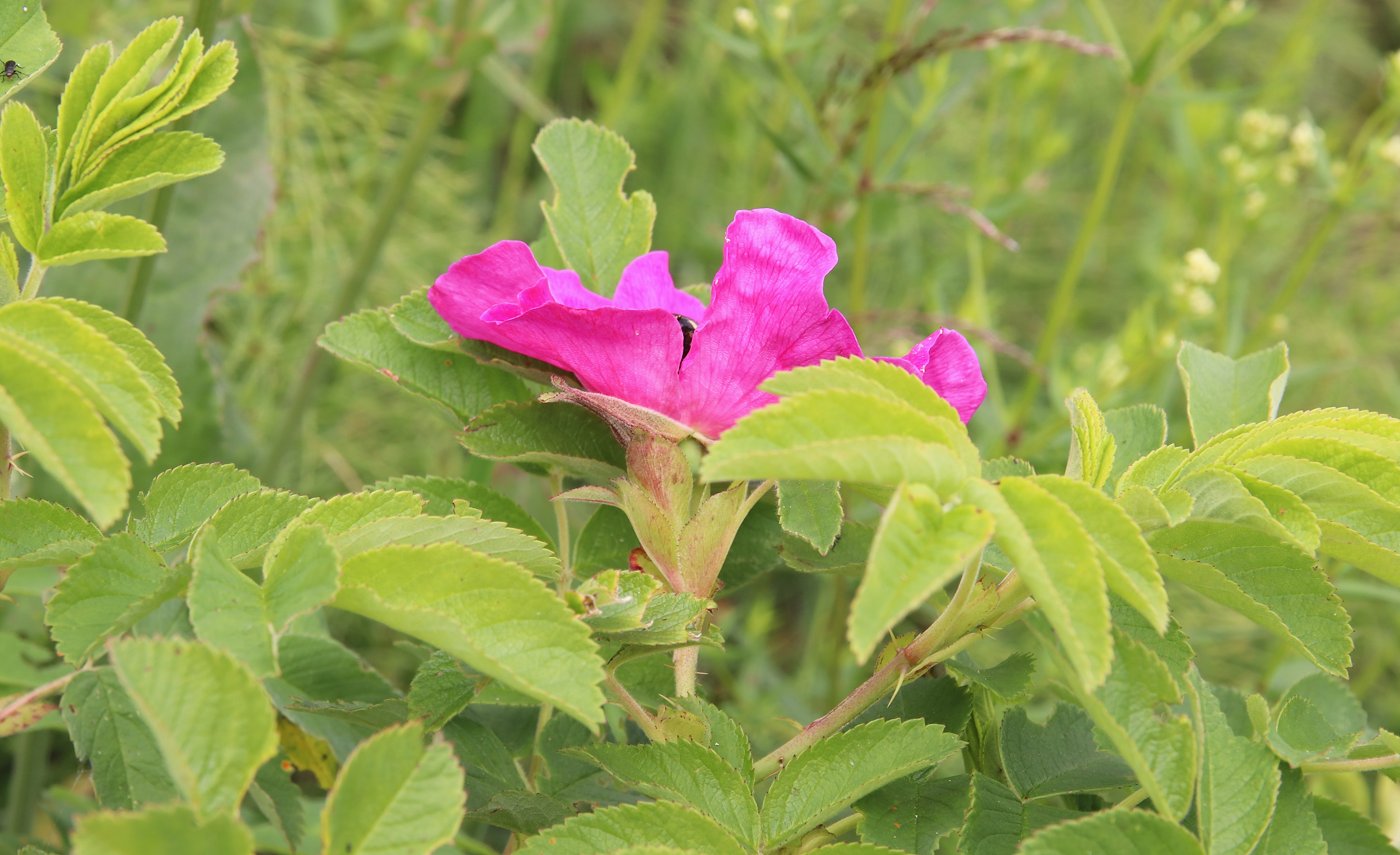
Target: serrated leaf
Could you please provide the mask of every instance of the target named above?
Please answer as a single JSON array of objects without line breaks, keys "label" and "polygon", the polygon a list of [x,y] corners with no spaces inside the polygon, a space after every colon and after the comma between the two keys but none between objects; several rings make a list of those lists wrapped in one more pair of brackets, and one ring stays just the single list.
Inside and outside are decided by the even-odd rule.
[{"label": "serrated leaf", "polygon": [[1064,402],[1070,414],[1071,431],[1069,457],[1065,472],[1067,478],[1085,482],[1095,489],[1101,488],[1108,480],[1114,467],[1116,440],[1107,428],[1104,417],[1097,404],[1087,390],[1078,389]]},{"label": "serrated leaf", "polygon": [[42,3],[7,3],[0,10],[0,57],[15,62],[22,75],[5,81],[0,96],[0,104],[11,97],[49,67],[61,52],[61,42],[46,21]]},{"label": "serrated leaf", "polygon": [[658,848],[710,855],[742,855],[746,850],[718,825],[698,812],[670,802],[648,803],[610,807],[573,817],[530,838],[517,851],[518,855],[605,855],[627,851],[649,852]]},{"label": "serrated leaf", "polygon": [[1151,404],[1138,404],[1104,411],[1103,416],[1105,426],[1116,442],[1113,463],[1108,482],[1113,485],[1133,462],[1163,446],[1166,440],[1168,426],[1166,412],[1159,407]]},{"label": "serrated leaf", "polygon": [[131,484],[130,466],[117,440],[94,405],[59,374],[6,341],[0,339],[0,423],[7,426],[11,434],[86,510],[101,529],[112,525],[124,510]]},{"label": "serrated leaf", "polygon": [[[970,800],[970,777],[966,775],[935,779],[919,775],[913,775],[884,786],[855,803],[854,808],[862,817],[859,828],[862,841],[920,855],[933,855],[941,839],[961,826]],[[831,851],[829,846],[819,851]]]},{"label": "serrated leaf", "polygon": [[1344,683],[1326,675],[1312,674],[1298,681],[1285,692],[1275,707],[1269,724],[1268,741],[1273,750],[1294,765],[1317,758],[1342,754],[1357,741],[1366,725],[1366,715],[1360,704]]},{"label": "serrated leaf", "polygon": [[1256,855],[1328,855],[1328,847],[1322,836],[1314,810],[1314,803],[1300,771],[1285,767],[1281,772],[1282,781],[1278,791],[1276,806],[1268,826],[1254,851]]},{"label": "serrated leaf", "polygon": [[56,128],[56,148],[59,164],[60,177],[64,176],[71,160],[73,140],[88,107],[92,102],[96,86],[112,62],[113,50],[110,41],[93,45],[86,50],[70,74],[60,99]]},{"label": "serrated leaf", "polygon": [[[408,340],[423,347],[451,351],[455,351],[460,338],[448,325],[427,300],[427,288],[422,288],[406,295],[388,310],[390,319],[395,329]],[[548,375],[543,380],[548,383]]]},{"label": "serrated leaf", "polygon": [[203,855],[248,855],[253,852],[253,834],[234,815],[200,815],[185,804],[155,807],[136,813],[95,812],[79,815],[73,837],[73,855],[187,855],[193,851]]},{"label": "serrated leaf", "polygon": [[258,809],[273,827],[277,829],[286,840],[292,851],[296,851],[302,838],[305,820],[300,787],[293,782],[278,760],[274,758],[263,764],[256,773],[249,795]]},{"label": "serrated leaf", "polygon": [[90,764],[93,786],[100,804],[106,808],[133,809],[144,804],[168,801],[177,797],[177,791],[166,769],[152,734],[111,668],[100,668],[77,674],[64,691],[60,706],[79,760]]},{"label": "serrated leaf", "polygon": [[140,501],[141,511],[134,513],[128,529],[157,551],[166,551],[182,544],[208,519],[225,504],[236,497],[259,489],[261,485],[256,477],[231,465],[223,464],[194,464],[174,468],[158,475]]},{"label": "serrated leaf", "polygon": [[296,522],[303,525],[314,525],[322,528],[334,538],[354,531],[358,528],[385,520],[415,517],[422,513],[424,501],[416,494],[406,491],[369,490],[363,492],[337,495],[316,504],[296,518]]},{"label": "serrated leaf", "polygon": [[335,606],[363,615],[428,642],[460,658],[471,667],[537,699],[549,703],[592,728],[602,721],[602,662],[586,629],[560,600],[522,566],[476,552],[456,544],[446,543],[423,547],[387,546],[346,559]]},{"label": "serrated leaf", "polygon": [[67,189],[55,207],[55,218],[103,208],[115,202],[142,194],[155,189],[216,171],[223,164],[223,151],[215,141],[195,132],[177,131],[134,139],[115,149],[81,181]]},{"label": "serrated leaf", "polygon": [[469,548],[475,552],[519,564],[545,580],[556,580],[561,572],[560,561],[545,544],[500,522],[472,517],[454,516],[449,517],[420,516],[371,521],[335,538],[338,553],[347,558],[368,550],[388,545],[425,545],[441,542],[453,542]]},{"label": "serrated leaf", "polygon": [[831,481],[783,481],[778,484],[779,510],[779,520],[785,531],[803,538],[824,556],[839,536],[843,515],[843,510],[838,483]]},{"label": "serrated leaf", "polygon": [[235,811],[259,767],[276,752],[274,712],[256,678],[232,658],[204,645],[179,640],[130,639],[112,647],[112,661],[122,683],[154,735],[169,770],[182,795],[201,816],[214,816]]},{"label": "serrated leaf", "polygon": [[0,117],[0,174],[5,190],[5,212],[16,241],[31,254],[35,252],[44,234],[49,175],[49,148],[42,128],[31,110],[26,106],[16,102],[6,105]]},{"label": "serrated leaf", "polygon": [[577,751],[629,787],[658,799],[674,801],[697,810],[713,819],[749,846],[757,846],[759,813],[748,783],[739,771],[713,751],[695,742],[680,740],[637,746],[606,744],[594,745]]},{"label": "serrated leaf", "polygon": [[264,562],[262,594],[266,619],[275,635],[283,634],[296,618],[312,612],[332,599],[338,587],[339,560],[323,529],[313,526],[299,525],[286,530],[271,546]]},{"label": "serrated leaf", "polygon": [[1371,821],[1347,805],[1326,798],[1316,797],[1313,806],[1318,828],[1326,844],[1328,855],[1393,855],[1396,850],[1384,832]]},{"label": "serrated leaf", "polygon": [[101,533],[89,522],[68,509],[54,503],[28,498],[0,502],[0,579],[6,570],[27,567],[70,564],[87,554],[101,538]]},{"label": "serrated leaf", "polygon": [[47,267],[57,267],[90,261],[136,257],[166,252],[165,239],[153,225],[135,217],[96,211],[86,211],[70,215],[56,222],[43,236],[38,245],[37,254],[39,261]]},{"label": "serrated leaf", "polygon": [[147,337],[127,320],[91,303],[67,298],[44,298],[44,302],[56,305],[93,328],[117,345],[141,374],[154,397],[164,419],[172,424],[179,424],[181,401],[180,391],[172,372],[163,355]]},{"label": "serrated leaf", "polygon": [[523,790],[504,790],[493,794],[481,808],[470,810],[467,815],[468,821],[477,820],[524,834],[534,834],[546,827],[559,823],[575,812],[571,806],[552,796],[542,793]]},{"label": "serrated leaf", "polygon": [[424,720],[424,726],[429,733],[439,730],[466,708],[477,691],[478,679],[467,672],[456,658],[441,651],[434,651],[418,668],[411,682],[407,698],[410,715]]},{"label": "serrated leaf", "polygon": [[1187,407],[1194,444],[1199,447],[1218,434],[1239,425],[1270,420],[1276,416],[1287,381],[1289,369],[1287,346],[1282,343],[1237,359],[1207,350],[1189,342],[1182,342],[1177,361],[1187,399]]},{"label": "serrated leaf", "polygon": [[446,743],[439,742],[425,749],[423,727],[415,723],[383,731],[360,745],[342,769],[321,816],[324,851],[352,855],[359,853],[401,853],[405,855],[426,855],[452,839],[462,819],[464,808],[464,774]]},{"label": "serrated leaf", "polygon": [[329,325],[317,342],[320,346],[340,358],[369,368],[416,395],[446,406],[464,422],[500,403],[527,399],[529,395],[523,383],[514,377],[459,354],[426,348],[407,339],[395,329],[386,310],[364,310]]},{"label": "serrated leaf", "polygon": [[974,505],[960,505],[945,512],[937,495],[924,484],[905,484],[897,488],[876,532],[865,573],[854,597],[848,621],[848,638],[858,661],[865,662],[888,630],[933,594],[964,571],[969,562],[976,561],[993,534],[995,525],[991,514]]},{"label": "serrated leaf", "polygon": [[294,519],[313,505],[315,501],[307,497],[281,490],[264,489],[236,496],[218,509],[204,525],[219,531],[220,546],[234,566],[242,570],[260,566],[268,548],[276,537]]},{"label": "serrated leaf", "polygon": [[652,197],[642,190],[626,195],[622,189],[627,174],[635,168],[635,158],[628,144],[616,133],[590,122],[573,119],[551,122],[540,131],[532,148],[556,190],[554,201],[542,205],[547,225],[566,267],[577,272],[584,287],[611,297],[626,265],[649,250],[656,211]]},{"label": "serrated leaf", "polygon": [[567,473],[595,481],[608,481],[623,474],[626,456],[606,425],[590,412],[580,407],[561,403],[549,404],[531,401],[500,404],[482,413],[468,425],[462,439],[463,445],[474,455],[492,460],[539,464],[558,468]]},{"label": "serrated leaf", "polygon": [[595,634],[615,633],[638,629],[644,627],[644,615],[652,598],[661,590],[661,583],[649,575],[635,571],[607,570],[596,574],[578,586],[566,599]]},{"label": "serrated leaf", "polygon": [[535,518],[514,501],[502,493],[485,485],[468,480],[435,476],[400,476],[377,483],[375,489],[409,490],[417,493],[427,501],[424,512],[431,515],[446,516],[453,513],[455,501],[465,501],[489,520],[499,521],[548,545],[552,545],[552,538]]},{"label": "serrated leaf", "polygon": [[698,697],[677,698],[675,703],[700,719],[705,725],[704,741],[707,746],[740,772],[744,781],[751,782],[753,775],[752,749],[747,736],[735,720],[710,702]]},{"label": "serrated leaf", "polygon": [[1207,520],[1192,520],[1178,526],[1153,532],[1149,537],[1163,574],[1238,612],[1267,629],[1295,643],[1308,658],[1330,673],[1346,674],[1352,648],[1350,621],[1330,581],[1314,564],[1312,558],[1291,543],[1249,527]]},{"label": "serrated leaf", "polygon": [[188,575],[168,568],[160,556],[129,534],[118,534],[104,541],[71,567],[47,604],[45,620],[50,627],[58,652],[72,664],[90,657],[105,639],[126,631],[183,588]]},{"label": "serrated leaf", "polygon": [[[865,570],[875,537],[875,529],[865,523],[849,521],[843,526],[843,531],[826,555],[819,553],[806,541],[791,535],[783,534],[773,518],[773,527],[781,537],[776,544],[778,556],[789,568],[806,573],[859,573]],[[738,557],[731,555],[731,560],[742,560]],[[761,555],[748,558],[752,562]],[[750,519],[756,518],[752,513]]]},{"label": "serrated leaf", "polygon": [[1026,841],[1018,851],[1024,855],[1084,855],[1094,853],[1132,852],[1141,855],[1205,855],[1201,845],[1186,829],[1156,814],[1137,810],[1116,810],[1104,812],[1042,830]]},{"label": "serrated leaf", "polygon": [[216,530],[204,526],[191,544],[189,558],[192,571],[188,597],[190,619],[197,637],[205,643],[222,649],[233,655],[259,677],[274,675],[277,669],[275,643],[264,605],[262,589],[254,581],[234,567],[219,546]]},{"label": "serrated leaf", "polygon": [[1007,711],[999,730],[999,751],[1009,784],[1021,799],[1028,800],[1057,795],[1107,790],[1130,786],[1134,782],[1133,772],[1120,757],[1100,749],[1095,742],[1092,722],[1086,713],[1076,707],[1060,704],[1044,725],[1033,724],[1020,706]]},{"label": "serrated leaf", "polygon": [[1272,510],[1246,486],[1243,479],[1249,479],[1256,489],[1266,491],[1276,506],[1286,502],[1287,491],[1239,471],[1213,466],[1195,470],[1176,482],[1177,487],[1193,495],[1192,517],[1217,520],[1255,528],[1279,539],[1292,541],[1304,551],[1311,552],[1319,545],[1320,535],[1315,516],[1295,495],[1292,502],[1278,509],[1280,514],[1298,518],[1295,525],[1305,528],[1310,520],[1312,529],[1304,535],[1313,541],[1310,547],[1296,537],[1293,529],[1284,526]]},{"label": "serrated leaf", "polygon": [[957,411],[919,378],[900,367],[884,361],[860,357],[839,357],[811,366],[805,366],[777,373],[763,382],[762,387],[764,391],[783,396],[822,391],[853,391],[873,394],[893,403],[906,403],[924,414],[944,421],[953,429],[950,438],[968,467],[974,469],[979,455],[967,435]]},{"label": "serrated leaf", "polygon": [[1019,850],[1020,843],[1039,828],[1083,816],[1082,814],[1062,808],[1034,803],[1023,804],[1006,785],[981,773],[973,773],[971,795],[964,825],[960,837],[958,851],[964,855],[1011,855]]},{"label": "serrated leaf", "polygon": [[1280,780],[1277,760],[1265,746],[1233,730],[1212,687],[1193,671],[1189,676],[1191,687],[1189,694],[1201,739],[1201,758],[1197,808],[1198,833],[1207,852],[1221,855],[1251,852],[1264,833],[1275,810]]},{"label": "serrated leaf", "polygon": [[841,809],[891,781],[933,765],[958,750],[962,743],[940,725],[927,725],[919,721],[876,720],[822,740],[788,762],[769,789],[760,814],[765,847],[777,847],[797,838]]},{"label": "serrated leaf", "polygon": [[1030,687],[1035,667],[1035,657],[1028,653],[1023,652],[1012,654],[996,665],[989,668],[980,668],[961,658],[950,659],[946,664],[949,673],[986,690],[1006,701],[1013,701],[1023,696]]},{"label": "serrated leaf", "polygon": [[[283,733],[283,747],[291,760],[302,768],[319,768],[318,778],[338,758],[345,759],[360,741],[375,731],[345,718],[307,709],[308,703],[338,701],[369,706],[397,697],[394,688],[353,652],[333,639],[313,636],[290,634],[279,639],[278,650],[280,676],[264,680],[264,686],[281,714],[293,724],[298,733]],[[329,756],[323,758],[314,748],[318,739],[320,748]],[[330,783],[328,774],[321,784],[328,788]]]}]

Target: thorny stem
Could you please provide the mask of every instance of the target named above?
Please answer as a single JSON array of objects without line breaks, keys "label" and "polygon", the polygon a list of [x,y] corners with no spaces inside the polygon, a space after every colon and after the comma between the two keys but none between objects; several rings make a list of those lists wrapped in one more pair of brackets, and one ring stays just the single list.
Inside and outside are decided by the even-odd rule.
[{"label": "thorny stem", "polygon": [[4,720],[32,702],[46,696],[60,692],[81,672],[88,669],[84,668],[70,673],[32,689],[24,694],[17,696],[0,708],[0,721]]},{"label": "thorny stem", "polygon": [[[41,730],[31,730],[19,735],[15,742],[15,762],[8,784],[10,799],[4,818],[4,828],[11,835],[22,837],[28,834],[36,814],[46,772],[50,732]],[[31,702],[60,691],[82,671],[75,671],[21,694],[0,708],[0,722],[5,720]],[[8,482],[8,471],[6,471],[4,481]]]}]

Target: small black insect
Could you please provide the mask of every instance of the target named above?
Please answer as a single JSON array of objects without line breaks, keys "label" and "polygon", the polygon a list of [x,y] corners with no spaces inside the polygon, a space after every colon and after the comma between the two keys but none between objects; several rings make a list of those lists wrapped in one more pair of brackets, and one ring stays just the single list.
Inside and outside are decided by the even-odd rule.
[{"label": "small black insect", "polygon": [[691,347],[694,334],[698,327],[697,322],[686,316],[677,314],[675,316],[681,330],[683,338],[683,344],[682,361],[687,356]]},{"label": "small black insect", "polygon": [[26,76],[22,73],[22,67],[14,60],[5,60],[2,68],[0,68],[0,77],[10,80]]}]

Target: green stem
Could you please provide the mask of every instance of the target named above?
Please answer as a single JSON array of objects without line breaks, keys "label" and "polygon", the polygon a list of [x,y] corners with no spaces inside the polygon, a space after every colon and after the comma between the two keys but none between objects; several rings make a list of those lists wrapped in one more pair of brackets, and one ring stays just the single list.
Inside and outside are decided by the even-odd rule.
[{"label": "green stem", "polygon": [[544,765],[544,760],[541,749],[545,730],[552,716],[553,710],[552,704],[545,703],[540,706],[526,779],[526,787],[531,792],[538,792],[537,776]]},{"label": "green stem", "polygon": [[859,813],[853,813],[827,825],[820,826],[803,836],[796,845],[796,855],[802,855],[819,850],[830,843],[833,838],[838,838],[854,830],[862,817]]},{"label": "green stem", "polygon": [[21,299],[33,299],[37,296],[47,268],[38,262],[37,257],[32,259],[26,276],[21,295]]},{"label": "green stem", "polygon": [[9,429],[2,423],[0,423],[0,501],[5,501],[11,499],[12,445]]},{"label": "green stem", "polygon": [[47,758],[51,733],[47,730],[29,730],[17,736],[14,742],[14,762],[8,786],[9,801],[4,820],[4,828],[8,834],[21,839],[27,836],[33,827],[47,774]]},{"label": "green stem", "polygon": [[664,741],[666,736],[656,719],[638,702],[616,677],[612,670],[608,670],[605,679],[605,685],[617,703],[630,715],[651,741],[656,742]]},{"label": "green stem", "polygon": [[676,693],[677,697],[690,697],[695,696],[696,692],[699,646],[689,646],[674,650],[673,655]]},{"label": "green stem", "polygon": [[[425,93],[414,129],[393,170],[385,178],[376,197],[374,221],[357,243],[358,247],[325,322],[329,323],[348,313],[363,295],[392,230],[449,107],[465,86],[479,53],[471,54],[478,40],[467,37],[465,31],[473,4],[467,0],[457,0],[454,10],[451,42],[458,43],[452,56],[447,58],[449,65],[462,69],[446,82]],[[295,385],[283,410],[283,418],[268,447],[264,468],[269,479],[276,476],[289,450],[295,445],[303,418],[317,391],[323,351],[313,342],[304,360]]]},{"label": "green stem", "polygon": [[1336,760],[1326,760],[1300,764],[1300,769],[1304,772],[1314,773],[1333,772],[1354,772],[1375,771],[1400,767],[1400,754],[1391,754],[1377,757]]},{"label": "green stem", "polygon": [[[557,589],[561,596],[572,587],[573,573],[571,554],[571,537],[566,503],[562,501],[552,501],[556,525],[556,544],[561,566]],[[550,484],[552,495],[557,496],[564,491],[563,474],[556,471],[550,474]]]},{"label": "green stem", "polygon": [[1114,806],[1117,809],[1126,809],[1137,805],[1146,800],[1149,796],[1148,790],[1140,787],[1136,790],[1127,796]]}]

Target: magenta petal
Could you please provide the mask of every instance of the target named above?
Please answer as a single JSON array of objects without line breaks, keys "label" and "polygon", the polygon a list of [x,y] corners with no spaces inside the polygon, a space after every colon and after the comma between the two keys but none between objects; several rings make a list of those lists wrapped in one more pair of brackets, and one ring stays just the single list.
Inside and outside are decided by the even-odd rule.
[{"label": "magenta petal", "polygon": [[987,387],[976,353],[964,337],[955,330],[941,328],[917,345],[903,359],[889,359],[915,374],[955,408],[964,422],[968,422],[985,398]]},{"label": "magenta petal", "polygon": [[698,323],[704,319],[706,308],[698,298],[677,289],[669,272],[668,255],[665,251],[653,251],[638,257],[628,264],[621,275],[619,284],[613,299],[613,305],[624,308],[663,308],[675,314],[686,316]]},{"label": "magenta petal", "polygon": [[496,337],[496,323],[482,319],[493,308],[492,318],[500,320],[519,315],[518,301],[520,293],[538,285],[546,285],[546,279],[527,245],[518,241],[501,241],[476,254],[462,258],[439,277],[428,293],[429,301],[454,331],[467,338],[481,339],[506,347],[510,346]]},{"label": "magenta petal", "polygon": [[546,267],[541,267],[548,281],[548,291],[554,302],[576,308],[601,308],[611,305],[610,301],[605,297],[587,289],[583,286],[577,273],[571,270],[559,270]]},{"label": "magenta petal", "polygon": [[775,399],[758,389],[759,384],[777,372],[834,357],[861,353],[855,335],[841,313],[830,309],[822,293],[823,279],[838,260],[834,243],[818,229],[792,216],[769,210],[739,212],[727,232],[723,264],[714,281],[712,300],[705,319],[694,335],[692,348],[680,371],[680,390],[672,414],[710,436],[716,436],[749,411]]}]

